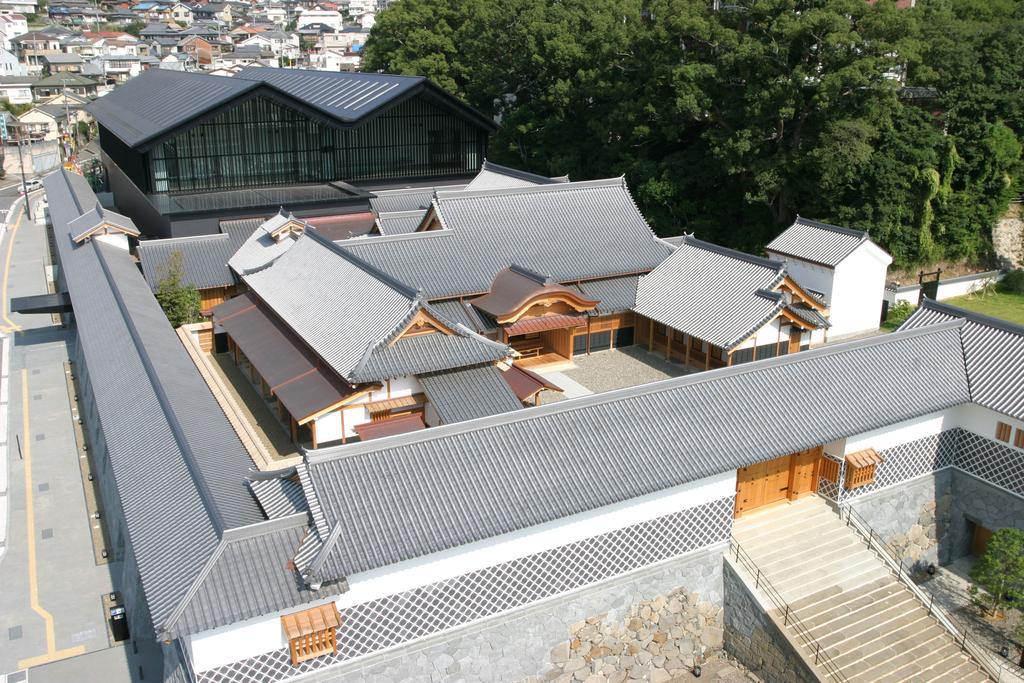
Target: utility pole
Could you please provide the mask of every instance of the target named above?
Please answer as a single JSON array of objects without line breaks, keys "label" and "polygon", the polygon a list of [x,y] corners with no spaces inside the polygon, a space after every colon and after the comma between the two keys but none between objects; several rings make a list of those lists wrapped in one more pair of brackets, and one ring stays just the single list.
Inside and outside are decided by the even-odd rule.
[{"label": "utility pole", "polygon": [[26,175],[22,155],[22,143],[20,133],[16,141],[18,149],[19,163],[21,170],[23,189],[23,194],[25,201],[25,207],[28,220],[32,221],[31,208],[31,204],[28,193]]}]

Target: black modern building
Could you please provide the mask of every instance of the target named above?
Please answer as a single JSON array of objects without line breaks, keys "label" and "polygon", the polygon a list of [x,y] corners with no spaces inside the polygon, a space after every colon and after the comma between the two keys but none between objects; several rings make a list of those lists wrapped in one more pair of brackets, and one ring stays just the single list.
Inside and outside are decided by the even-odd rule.
[{"label": "black modern building", "polygon": [[248,67],[233,78],[164,70],[149,70],[88,107],[100,128],[100,145],[117,206],[154,238],[217,232],[219,219],[243,216],[283,206],[298,215],[365,210],[372,187],[399,183],[424,184],[468,178],[481,169],[494,123],[421,77]]}]

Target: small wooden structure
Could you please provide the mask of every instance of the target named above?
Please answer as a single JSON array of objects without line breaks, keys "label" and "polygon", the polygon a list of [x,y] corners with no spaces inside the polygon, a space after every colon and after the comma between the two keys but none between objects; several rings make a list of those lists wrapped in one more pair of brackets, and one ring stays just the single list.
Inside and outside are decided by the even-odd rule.
[{"label": "small wooden structure", "polygon": [[288,640],[292,666],[296,666],[300,663],[323,655],[337,653],[336,630],[340,623],[340,615],[335,604],[330,603],[281,617],[281,625]]},{"label": "small wooden structure", "polygon": [[867,448],[853,453],[847,454],[845,458],[846,463],[845,480],[844,484],[847,489],[852,489],[874,483],[877,464],[884,460],[873,448]]}]

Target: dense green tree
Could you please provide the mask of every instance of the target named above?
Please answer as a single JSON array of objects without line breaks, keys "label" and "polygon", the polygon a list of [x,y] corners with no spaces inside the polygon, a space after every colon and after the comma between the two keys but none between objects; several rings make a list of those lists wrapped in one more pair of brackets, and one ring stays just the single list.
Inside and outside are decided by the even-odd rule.
[{"label": "dense green tree", "polygon": [[989,539],[985,553],[976,561],[970,571],[970,575],[975,584],[985,590],[987,606],[996,615],[1007,602],[1024,600],[1024,530],[1008,527],[996,531]]},{"label": "dense green tree", "polygon": [[[687,231],[729,245],[756,251],[798,214],[869,230],[904,265],[980,257],[989,250],[991,226],[1019,189],[1024,110],[1024,6],[1023,0],[921,0],[914,10],[898,10],[890,0],[734,0],[719,9],[709,0],[404,0],[379,15],[364,52],[366,69],[425,75],[503,124],[491,144],[491,158],[538,172],[583,179],[624,174],[654,229],[666,235]],[[935,89],[935,97],[902,98],[901,83]]]},{"label": "dense green tree", "polygon": [[177,328],[184,324],[201,321],[200,307],[201,299],[195,286],[183,284],[182,280],[184,273],[182,265],[182,255],[180,251],[174,251],[168,260],[166,270],[158,283],[155,296],[172,326]]}]

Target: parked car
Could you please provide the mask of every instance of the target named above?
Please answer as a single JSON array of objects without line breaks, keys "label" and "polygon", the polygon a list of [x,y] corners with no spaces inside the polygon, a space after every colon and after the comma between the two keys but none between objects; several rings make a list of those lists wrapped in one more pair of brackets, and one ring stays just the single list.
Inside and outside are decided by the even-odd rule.
[{"label": "parked car", "polygon": [[23,186],[19,191],[20,194],[25,194],[25,192],[32,192],[43,188],[42,182],[37,179],[32,179],[26,181]]}]

